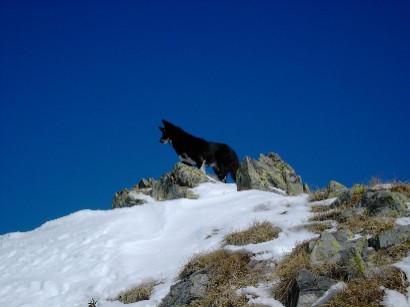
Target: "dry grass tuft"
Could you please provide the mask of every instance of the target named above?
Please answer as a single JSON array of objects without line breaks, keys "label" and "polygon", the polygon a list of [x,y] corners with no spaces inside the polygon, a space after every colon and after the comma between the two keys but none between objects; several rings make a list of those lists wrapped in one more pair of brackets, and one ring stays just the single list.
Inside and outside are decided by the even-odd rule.
[{"label": "dry grass tuft", "polygon": [[361,279],[348,282],[346,289],[334,296],[326,305],[330,307],[351,306],[356,307],[379,306],[383,306],[381,302],[382,302],[384,294],[384,288],[386,288],[398,291],[403,294],[406,294],[406,290],[409,284],[404,273],[399,268],[391,267],[382,271],[382,274],[368,279]]},{"label": "dry grass tuft", "polygon": [[308,242],[303,242],[294,248],[291,253],[284,257],[284,259],[280,262],[276,268],[275,273],[279,280],[279,282],[275,288],[273,294],[274,298],[285,304],[288,297],[293,287],[297,271],[301,269],[306,269],[310,266],[310,262],[309,255],[307,252],[309,246]]},{"label": "dry grass tuft", "polygon": [[332,210],[329,205],[312,205],[311,207],[311,211],[314,213],[321,213],[326,212]]},{"label": "dry grass tuft", "polygon": [[308,231],[319,234],[328,229],[330,229],[333,227],[331,223],[329,222],[322,223],[318,222],[317,223],[313,223],[306,225],[305,225],[302,227]]},{"label": "dry grass tuft", "polygon": [[224,292],[219,291],[215,291],[211,290],[212,291],[208,291],[206,298],[202,300],[198,300],[194,301],[189,304],[190,307],[205,307],[203,306],[210,307],[243,307],[248,306],[248,298],[244,295],[237,295],[234,290],[222,291]]},{"label": "dry grass tuft", "polygon": [[396,182],[392,184],[392,186],[391,191],[394,192],[400,193],[404,195],[409,198],[410,198],[410,184],[406,183]]},{"label": "dry grass tuft", "polygon": [[140,285],[134,288],[130,289],[127,290],[121,293],[116,299],[123,303],[128,304],[133,303],[145,300],[148,300],[150,297],[155,284],[154,282],[148,282]]},{"label": "dry grass tuft", "polygon": [[231,233],[227,235],[224,239],[223,244],[226,245],[231,245],[240,246],[248,244],[256,244],[269,241],[277,238],[281,230],[280,228],[273,226],[270,222],[266,221],[262,222],[254,221],[252,225],[248,229],[241,231]]},{"label": "dry grass tuft", "polygon": [[325,189],[317,189],[309,196],[308,201],[309,202],[321,201],[327,199],[327,190]]},{"label": "dry grass tuft", "polygon": [[249,267],[250,255],[240,252],[234,252],[221,249],[208,253],[203,253],[193,256],[184,267],[179,274],[178,278],[183,279],[198,271],[205,271],[208,277],[207,289],[205,298],[191,303],[190,306],[245,306],[248,300],[245,296],[241,296],[237,295],[235,290],[249,286],[257,286],[259,278],[259,271],[253,270]]},{"label": "dry grass tuft", "polygon": [[340,208],[336,208],[338,209],[331,209],[327,211],[320,212],[312,216],[307,220],[311,222],[313,221],[322,222],[324,221],[335,220],[337,220],[338,219],[342,211]]},{"label": "dry grass tuft", "polygon": [[404,258],[409,252],[410,250],[410,242],[403,242],[403,243],[396,245],[391,246],[387,248],[376,251],[375,254],[372,259],[374,263],[378,266],[383,266],[392,264],[397,262]]},{"label": "dry grass tuft", "polygon": [[347,228],[353,232],[360,232],[363,234],[378,236],[381,232],[394,228],[396,225],[394,218],[375,217],[371,217],[364,215],[351,215],[345,220],[339,224],[339,229]]},{"label": "dry grass tuft", "polygon": [[309,241],[305,241],[298,245],[293,249],[291,253],[284,257],[278,265],[275,270],[275,274],[279,281],[273,292],[274,298],[280,301],[285,305],[294,285],[296,274],[299,270],[304,269],[308,270],[315,274],[322,275],[326,275],[332,277],[334,277],[333,269],[335,265],[312,265],[310,262],[309,245]]}]

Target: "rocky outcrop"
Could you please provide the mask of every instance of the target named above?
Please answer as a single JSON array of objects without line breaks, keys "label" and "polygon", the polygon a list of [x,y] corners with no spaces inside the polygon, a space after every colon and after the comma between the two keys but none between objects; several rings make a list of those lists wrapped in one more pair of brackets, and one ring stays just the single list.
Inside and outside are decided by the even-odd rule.
[{"label": "rocky outcrop", "polygon": [[249,157],[245,157],[240,166],[237,173],[237,187],[238,191],[245,190],[254,189],[279,192],[290,195],[295,195],[302,194],[304,190],[302,183],[301,176],[297,175],[293,168],[279,157],[276,153],[269,153],[266,155],[261,154],[258,160],[255,160]]},{"label": "rocky outcrop", "polygon": [[193,199],[197,197],[190,189],[202,183],[209,181],[205,174],[199,170],[195,168],[182,163],[177,163],[174,167],[171,173],[165,174],[154,184],[151,193],[152,197],[158,200],[168,200],[182,198],[189,198]]},{"label": "rocky outcrop", "polygon": [[163,175],[156,181],[152,178],[146,179],[141,179],[139,183],[131,189],[124,189],[116,193],[112,202],[112,209],[117,208],[130,207],[147,203],[147,199],[151,197],[156,200],[168,200],[182,198],[187,198],[194,199],[198,197],[190,189],[197,186],[201,183],[209,181],[208,177],[199,170],[195,168],[182,163],[177,163],[174,167],[171,172]]},{"label": "rocky outcrop", "polygon": [[348,208],[348,211],[343,212],[341,217],[347,217],[353,214],[357,214],[361,215],[365,214],[368,216],[393,217],[403,217],[408,215],[408,208],[407,204],[408,200],[403,194],[386,190],[380,190],[374,191],[361,185],[357,185],[350,189],[346,190],[340,194],[338,198],[331,205],[332,208],[344,207]]},{"label": "rocky outcrop", "polygon": [[117,208],[132,207],[132,206],[145,204],[147,202],[144,198],[139,198],[136,196],[141,191],[137,191],[139,190],[133,188],[132,190],[124,189],[118,192],[116,192],[112,201],[112,207],[113,209]]}]

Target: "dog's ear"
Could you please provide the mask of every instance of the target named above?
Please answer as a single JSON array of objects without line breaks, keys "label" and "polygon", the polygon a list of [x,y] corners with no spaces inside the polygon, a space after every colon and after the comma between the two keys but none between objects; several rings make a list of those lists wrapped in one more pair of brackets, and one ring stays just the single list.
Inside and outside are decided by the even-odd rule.
[{"label": "dog's ear", "polygon": [[162,121],[165,127],[170,125],[170,123],[163,119],[162,120]]},{"label": "dog's ear", "polygon": [[165,130],[165,128],[163,127],[159,127],[161,126],[158,127],[161,132],[164,132]]}]

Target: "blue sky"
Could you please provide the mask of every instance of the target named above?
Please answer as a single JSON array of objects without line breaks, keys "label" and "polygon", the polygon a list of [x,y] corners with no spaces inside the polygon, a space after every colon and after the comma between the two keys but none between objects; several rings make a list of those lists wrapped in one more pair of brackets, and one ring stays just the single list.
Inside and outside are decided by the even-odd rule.
[{"label": "blue sky", "polygon": [[347,185],[369,181],[373,175],[386,179],[409,180],[410,168],[409,142],[410,84],[410,1],[115,1],[2,1],[0,5],[0,164],[0,192],[1,210],[0,233],[31,230],[45,222],[82,209],[109,209],[114,192],[134,185],[143,177],[158,178],[172,168],[177,158],[171,147],[159,144],[159,126],[162,117],[191,133],[209,140],[228,143],[239,155],[257,158],[260,153],[276,152],[296,170],[311,187],[324,187],[332,178]]}]

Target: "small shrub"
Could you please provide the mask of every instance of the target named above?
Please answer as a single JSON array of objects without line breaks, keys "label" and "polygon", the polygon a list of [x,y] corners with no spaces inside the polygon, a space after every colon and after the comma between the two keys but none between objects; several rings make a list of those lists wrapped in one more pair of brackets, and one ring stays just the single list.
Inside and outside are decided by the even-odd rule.
[{"label": "small shrub", "polygon": [[96,305],[98,301],[99,300],[95,300],[92,298],[88,303],[88,307],[96,307]]},{"label": "small shrub", "polygon": [[249,228],[243,231],[234,232],[228,235],[224,239],[224,245],[233,245],[240,246],[248,244],[256,244],[272,240],[278,237],[280,231],[281,231],[279,227],[274,227],[270,222],[266,221],[263,222],[255,221]]},{"label": "small shrub", "polygon": [[116,299],[123,303],[128,304],[133,303],[149,299],[152,293],[153,287],[154,289],[155,283],[153,282],[148,282],[140,285],[134,288],[130,289],[127,290],[121,293]]}]

